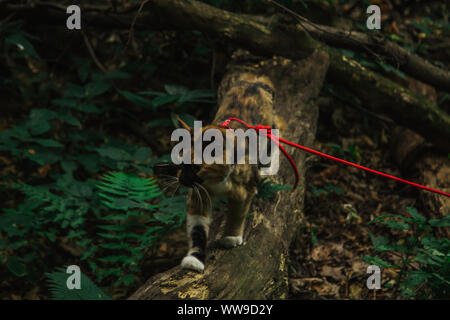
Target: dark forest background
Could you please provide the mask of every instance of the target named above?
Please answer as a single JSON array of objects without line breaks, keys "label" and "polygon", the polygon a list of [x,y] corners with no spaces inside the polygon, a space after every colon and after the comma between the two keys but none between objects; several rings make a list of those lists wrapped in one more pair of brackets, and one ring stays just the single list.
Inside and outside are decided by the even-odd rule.
[{"label": "dark forest background", "polygon": [[[190,124],[196,119],[209,122],[215,114],[217,88],[233,53],[241,44],[213,32],[180,26],[168,17],[165,24],[144,23],[142,16],[153,9],[151,1],[112,0],[108,1],[77,1],[82,10],[82,30],[67,30],[65,8],[72,3],[61,1],[0,1],[0,299],[48,299],[52,298],[125,299],[151,276],[178,264],[186,251],[186,237],[184,232],[186,189],[167,184],[153,177],[152,164],[170,159],[170,135],[175,126],[175,114]],[[449,132],[450,95],[448,81],[450,50],[449,9],[445,1],[382,0],[378,1],[326,0],[280,0],[276,3],[293,10],[288,11],[270,1],[232,0],[208,0],[203,2],[220,9],[240,14],[270,17],[289,25],[298,20],[297,14],[319,25],[369,34],[377,33],[388,43],[393,43],[422,58],[447,75],[447,83],[412,76],[398,60],[357,43],[350,46],[324,41],[342,55],[410,92],[418,105],[429,106],[435,113],[416,114],[417,122],[409,121],[409,110],[396,111],[396,103],[377,109],[358,92],[364,91],[369,100],[378,90],[373,82],[357,79],[352,87],[336,71],[328,76],[320,94],[320,116],[314,149],[391,174],[448,191],[450,187]],[[449,200],[316,157],[309,157],[306,173],[305,212],[306,224],[292,244],[288,261],[289,277],[289,299],[354,299],[449,298],[450,285]],[[83,290],[76,295],[64,289],[67,265],[79,265],[83,273]],[[366,7],[371,4],[379,4],[382,14],[381,31],[369,31],[366,27]],[[367,268],[371,263],[382,267],[382,288],[375,292],[366,288]],[[273,193],[291,191],[266,181],[262,186],[269,198]],[[440,125],[422,124],[429,116]]]}]

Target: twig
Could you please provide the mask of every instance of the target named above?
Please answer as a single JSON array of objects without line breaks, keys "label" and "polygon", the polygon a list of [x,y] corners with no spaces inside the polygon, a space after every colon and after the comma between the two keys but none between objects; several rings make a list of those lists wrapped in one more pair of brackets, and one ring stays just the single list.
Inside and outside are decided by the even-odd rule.
[{"label": "twig", "polygon": [[356,40],[351,37],[353,30],[346,32],[344,31],[342,32],[347,34],[339,34],[330,32],[325,29],[320,27],[314,23],[296,13],[296,12],[273,0],[266,0],[292,15],[298,20],[300,25],[305,31],[308,35],[312,36],[308,29],[301,23],[303,22],[307,23],[314,28],[323,33],[328,34],[342,38],[345,38],[354,44],[360,45],[373,55],[380,61],[384,60],[375,52],[365,44]]},{"label": "twig", "polygon": [[149,0],[143,0],[141,4],[136,15],[134,17],[129,30],[129,34],[127,42],[125,46],[124,51],[127,49],[131,41],[134,40],[134,27],[138,17],[141,13],[144,6]]},{"label": "twig", "polygon": [[99,61],[91,44],[83,30],[82,33],[83,39],[85,43],[89,53],[91,56],[91,57],[96,65],[103,73],[107,73],[107,71],[100,61]]}]

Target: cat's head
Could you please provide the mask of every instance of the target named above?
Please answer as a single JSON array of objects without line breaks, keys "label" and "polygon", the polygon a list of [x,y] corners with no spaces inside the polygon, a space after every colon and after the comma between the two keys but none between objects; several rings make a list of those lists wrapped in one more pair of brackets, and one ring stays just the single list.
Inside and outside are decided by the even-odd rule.
[{"label": "cat's head", "polygon": [[[179,125],[190,132],[191,140],[190,146],[191,164],[182,164],[178,165],[168,164],[157,164],[154,168],[154,172],[156,176],[169,176],[174,178],[181,184],[188,187],[193,187],[199,184],[206,187],[218,184],[226,180],[234,170],[235,166],[228,161],[226,157],[230,157],[230,151],[227,151],[226,146],[226,140],[235,138],[229,134],[227,135],[227,129],[214,125],[209,125],[202,128],[202,135],[195,136],[193,128],[189,127],[185,122],[178,118]],[[199,141],[204,137],[204,133],[210,129],[216,129],[218,133],[222,136],[221,151],[222,149],[222,163],[209,162],[203,157],[201,164],[195,164],[194,157],[196,150],[194,150],[194,145],[197,144],[202,146],[201,154],[204,155],[204,151],[210,144],[214,142],[214,138],[210,141]],[[211,152],[214,157],[216,152]]]}]

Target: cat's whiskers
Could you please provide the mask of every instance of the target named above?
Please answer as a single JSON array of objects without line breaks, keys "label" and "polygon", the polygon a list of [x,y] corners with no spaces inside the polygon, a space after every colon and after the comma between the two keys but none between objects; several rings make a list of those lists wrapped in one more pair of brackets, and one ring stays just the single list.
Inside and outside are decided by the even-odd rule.
[{"label": "cat's whiskers", "polygon": [[175,176],[167,175],[163,174],[159,174],[161,175],[158,175],[158,177],[168,178],[177,179]]},{"label": "cat's whiskers", "polygon": [[171,180],[163,181],[161,184],[162,187],[164,187],[168,185],[174,183],[172,182],[177,182],[177,179],[173,179]]},{"label": "cat's whiskers", "polygon": [[200,206],[203,210],[203,203],[201,195],[198,189],[195,185],[193,185],[193,189],[195,192],[198,198],[200,203]]},{"label": "cat's whiskers", "polygon": [[204,192],[205,193],[207,198],[209,202],[210,208],[212,211],[212,201],[210,196],[209,193],[205,187],[198,183],[195,183],[196,186],[201,188]]},{"label": "cat's whiskers", "polygon": [[171,198],[172,199],[178,190],[180,186],[180,184],[178,183],[175,190],[172,195]]},{"label": "cat's whiskers", "polygon": [[169,183],[163,188],[162,193],[163,191],[163,193],[172,186],[178,183],[178,181],[173,181]]}]

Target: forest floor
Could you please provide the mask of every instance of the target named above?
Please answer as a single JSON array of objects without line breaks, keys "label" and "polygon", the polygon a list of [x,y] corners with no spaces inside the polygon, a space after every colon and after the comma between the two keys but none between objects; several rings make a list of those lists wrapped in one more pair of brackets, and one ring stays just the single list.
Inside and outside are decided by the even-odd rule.
[{"label": "forest floor", "polygon": [[[387,235],[392,235],[392,230],[380,229],[374,224],[368,225],[369,221],[385,213],[402,214],[407,206],[415,207],[417,191],[377,176],[349,167],[316,157],[312,157],[310,167],[306,174],[307,188],[305,196],[305,205],[306,229],[301,232],[291,246],[290,280],[291,298],[310,299],[395,299],[400,297],[394,289],[369,290],[366,285],[368,264],[361,259],[362,256],[374,256],[375,252],[369,234],[385,231]],[[386,123],[376,121],[368,125],[364,114],[345,112],[345,107],[337,107],[329,119],[321,112],[315,148],[330,154],[332,150],[329,145],[333,143],[343,146],[342,154],[349,160],[383,172],[398,176],[403,175],[393,164]],[[383,269],[381,283],[393,283],[397,273],[390,269]],[[381,256],[388,261],[397,261],[395,256],[387,254]]]}]

